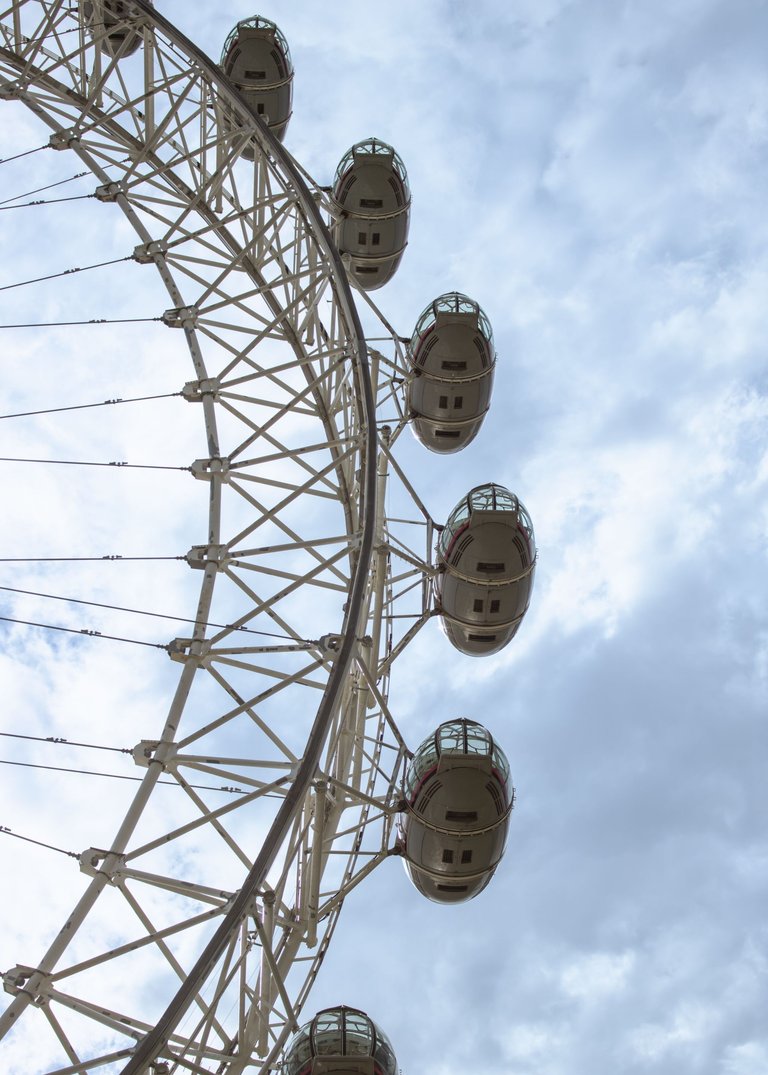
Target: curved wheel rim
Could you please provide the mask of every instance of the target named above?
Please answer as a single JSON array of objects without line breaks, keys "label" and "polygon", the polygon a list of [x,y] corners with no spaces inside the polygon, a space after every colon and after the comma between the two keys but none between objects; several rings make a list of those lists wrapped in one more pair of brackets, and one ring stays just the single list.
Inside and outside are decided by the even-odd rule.
[{"label": "curved wheel rim", "polygon": [[[354,657],[373,541],[375,489],[375,440],[374,407],[362,334],[343,269],[311,196],[287,155],[208,60],[150,8],[138,3],[146,19],[144,56],[122,60],[103,57],[72,20],[64,4],[17,3],[6,13],[0,61],[4,75],[22,71],[22,80],[9,79],[12,96],[20,96],[49,124],[60,144],[72,147],[101,181],[101,199],[117,201],[141,238],[139,257],[156,264],[174,303],[165,321],[186,333],[197,376],[186,395],[204,410],[209,459],[195,462],[196,473],[211,489],[207,541],[190,552],[190,562],[204,571],[193,638],[171,643],[171,654],[183,664],[179,687],[161,736],[146,746],[146,779],[109,852],[84,853],[83,868],[94,878],[70,922],[80,923],[104,888],[136,881],[129,841],[160,772],[181,773],[176,730],[198,667],[259,667],[250,647],[230,645],[235,630],[207,634],[216,576],[234,576],[251,554],[246,547],[259,527],[240,526],[227,538],[221,527],[221,490],[260,475],[273,499],[240,493],[295,552],[301,543],[293,503],[323,493],[344,509],[343,535],[302,549],[316,565],[287,579],[260,608],[303,653],[314,655],[309,668],[287,673],[278,665],[277,681],[301,685],[313,675],[320,677],[321,701],[299,764],[294,750],[289,788],[261,850],[238,893],[208,894],[222,923],[186,980],[186,996],[178,997],[132,1061],[134,1071],[167,1047],[176,1057],[185,1049],[232,1072],[248,1062],[255,1046],[269,1064],[294,1021],[307,988],[299,988],[294,1002],[281,994],[284,974],[273,974],[269,985],[250,986],[250,1011],[282,1003],[283,1012],[257,1029],[246,1013],[232,1036],[222,1029],[215,1013],[202,1021],[187,1044],[173,1029],[190,1002],[201,1008],[200,991],[222,953],[241,932],[242,960],[226,953],[227,975],[246,964],[248,915],[265,949],[271,941],[265,882],[271,866],[288,839],[288,858],[311,845],[301,813],[312,816],[313,795],[325,802],[327,787],[309,792],[329,731],[334,739],[324,766],[343,778],[352,761],[338,762],[343,730],[339,709],[350,705],[347,672]],[[66,928],[30,975],[11,973],[5,983],[17,995],[3,1022],[9,1027],[33,997],[50,1013],[58,1005],[95,1019],[128,1039],[143,1038],[147,1023],[112,1011],[99,1020],[96,1003],[63,992],[61,983],[76,974],[71,966],[60,969],[73,929]],[[293,629],[278,607],[306,579],[346,590],[346,607],[323,643]],[[267,368],[257,363],[250,348],[235,362],[232,335],[246,331],[248,302],[261,304],[250,325],[261,342],[279,340],[293,355]],[[256,200],[243,207],[235,161],[246,140],[257,145]],[[289,426],[299,412],[323,428],[322,449],[299,440],[300,451],[287,449],[276,430]],[[241,421],[248,402],[259,414],[244,419],[251,432],[223,456],[216,412],[224,409],[228,423]],[[141,111],[128,91],[141,70],[153,85],[154,108]],[[305,479],[272,480],[263,469],[288,458]],[[261,237],[256,259],[235,231],[246,223]],[[207,251],[206,271],[183,264],[192,244]],[[318,962],[334,926],[339,906],[327,908]],[[295,938],[274,949],[272,959],[290,966]],[[211,341],[226,358],[215,370],[205,364]],[[250,470],[240,462],[259,444],[268,446]],[[112,186],[121,154],[127,154],[122,181]],[[104,1052],[88,1061],[88,1071],[110,1061]],[[331,318],[319,317],[320,302],[331,298]],[[220,672],[217,677],[235,698],[238,690]],[[235,627],[257,622],[252,609]],[[197,147],[190,140],[196,122],[202,134]],[[165,92],[169,106],[167,116],[157,107]],[[323,466],[307,463],[319,453],[327,460]],[[255,591],[241,581],[237,584],[253,600]],[[244,402],[248,382],[260,386]],[[355,859],[350,852],[346,877],[351,878]],[[263,384],[270,384],[272,397],[264,401]],[[71,1062],[84,1064],[71,1046]],[[74,963],[86,974],[89,960]],[[161,237],[147,223],[161,223]],[[241,698],[243,712],[255,704]]]}]

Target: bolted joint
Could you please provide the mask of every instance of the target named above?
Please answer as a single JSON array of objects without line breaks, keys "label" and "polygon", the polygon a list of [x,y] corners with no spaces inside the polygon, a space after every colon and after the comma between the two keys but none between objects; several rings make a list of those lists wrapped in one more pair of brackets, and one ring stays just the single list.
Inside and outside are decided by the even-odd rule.
[{"label": "bolted joint", "polygon": [[13,83],[7,83],[0,86],[0,99],[12,100],[21,98],[26,87],[20,83],[17,82]]},{"label": "bolted joint", "polygon": [[50,148],[57,150],[65,150],[71,147],[80,141],[80,137],[78,133],[73,127],[69,129],[61,130],[53,133],[50,138],[48,144]]},{"label": "bolted joint", "polygon": [[121,183],[115,182],[110,182],[105,184],[98,186],[94,192],[96,199],[103,202],[115,202],[120,194],[125,193],[125,188]]},{"label": "bolted joint", "polygon": [[134,763],[142,767],[148,767],[154,755],[155,751],[159,745],[159,741],[153,740],[141,740],[133,749],[132,754]]},{"label": "bolted joint", "polygon": [[318,641],[318,645],[320,649],[327,653],[337,653],[341,646],[342,640],[342,636],[338,634],[327,634],[322,636]]},{"label": "bolted joint", "polygon": [[163,313],[161,320],[167,327],[178,328],[194,328],[197,322],[198,312],[195,307],[180,307],[167,310]]},{"label": "bolted joint", "polygon": [[207,396],[216,399],[218,396],[220,385],[218,378],[211,378],[187,382],[182,389],[182,397],[186,400],[192,402],[200,402]]},{"label": "bolted joint", "polygon": [[137,245],[134,249],[132,257],[138,264],[149,264],[153,263],[157,257],[164,256],[168,248],[168,244],[163,241],[155,241]]},{"label": "bolted joint", "polygon": [[206,656],[210,648],[210,642],[206,640],[205,641],[197,640],[190,638],[177,638],[168,643],[166,649],[171,660],[184,663],[188,660],[193,660],[199,662]]},{"label": "bolted joint", "polygon": [[12,995],[16,995],[24,989],[29,979],[36,973],[35,969],[24,965],[17,965],[3,974],[3,986],[5,991]]},{"label": "bolted joint", "polygon": [[228,564],[232,562],[232,558],[227,553],[227,547],[223,545],[198,545],[192,547],[185,558],[190,567],[197,569],[204,569],[210,564],[215,564],[219,570],[223,570]]},{"label": "bolted joint", "polygon": [[[79,859],[80,869],[84,873],[93,877],[100,875],[106,875],[110,883],[115,884],[115,875],[124,863],[124,856],[117,856],[103,849],[90,848],[81,853]],[[111,862],[108,870],[103,869],[108,858]]]},{"label": "bolted joint", "polygon": [[165,771],[172,768],[171,764],[175,758],[178,750],[178,745],[167,741],[163,742],[155,740],[142,740],[134,747],[132,754],[135,764],[146,769],[153,762],[160,764]]},{"label": "bolted joint", "polygon": [[193,462],[190,468],[193,477],[202,480],[209,480],[214,476],[218,476],[221,480],[227,482],[229,475],[229,460],[219,457],[205,459],[198,459]]}]

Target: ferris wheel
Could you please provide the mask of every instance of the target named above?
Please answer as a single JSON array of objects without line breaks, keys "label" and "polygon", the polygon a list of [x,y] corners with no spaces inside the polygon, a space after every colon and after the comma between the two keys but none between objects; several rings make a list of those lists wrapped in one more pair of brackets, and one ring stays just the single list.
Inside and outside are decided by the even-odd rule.
[{"label": "ferris wheel", "polygon": [[[471,654],[494,652],[512,638],[527,608],[536,558],[532,525],[517,497],[492,483],[469,492],[443,526],[436,526],[392,452],[408,425],[433,451],[456,451],[475,436],[489,401],[494,361],[491,329],[477,303],[453,292],[426,309],[408,345],[381,319],[388,342],[369,354],[350,284],[375,312],[368,293],[390,277],[405,247],[409,196],[404,168],[392,149],[373,138],[356,144],[341,162],[333,189],[317,187],[280,144],[290,110],[290,58],[274,25],[249,19],[226,41],[219,68],[143,0],[110,3],[29,0],[8,6],[0,22],[0,97],[23,102],[47,126],[49,149],[77,161],[96,182],[89,197],[123,215],[135,234],[131,263],[158,273],[169,303],[157,316],[162,330],[184,339],[193,367],[178,396],[201,417],[205,449],[185,468],[208,502],[204,528],[179,558],[199,581],[190,628],[161,647],[179,671],[167,714],[131,748],[141,779],[110,844],[78,854],[85,890],[45,953],[4,971],[10,1004],[0,1019],[0,1035],[47,1032],[60,1057],[51,1072],[228,1072],[275,1069],[300,1016],[348,893],[387,857],[402,854],[417,889],[445,903],[471,897],[487,883],[502,853],[514,795],[504,754],[486,731],[468,720],[451,721],[413,753],[387,704],[393,663],[427,622],[438,616],[452,644]],[[395,485],[411,519],[385,512],[385,495]],[[383,175],[384,195],[350,200],[353,184],[372,189]],[[182,794],[170,812],[158,789],[170,781]],[[248,42],[269,55],[248,65]],[[419,526],[420,547],[398,525]],[[201,775],[218,781],[215,791],[197,784]]]}]

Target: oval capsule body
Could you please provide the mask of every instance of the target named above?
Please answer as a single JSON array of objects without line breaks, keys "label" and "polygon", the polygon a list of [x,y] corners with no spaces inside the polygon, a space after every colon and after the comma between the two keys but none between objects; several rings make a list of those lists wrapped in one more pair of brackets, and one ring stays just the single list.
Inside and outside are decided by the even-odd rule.
[{"label": "oval capsule body", "polygon": [[[226,39],[220,61],[220,66],[277,138],[283,140],[292,112],[293,67],[287,41],[275,23],[259,15],[238,22]],[[247,159],[254,159],[253,149],[246,147],[242,154]]]},{"label": "oval capsule body", "polygon": [[439,296],[423,311],[413,332],[408,351],[410,375],[406,397],[413,430],[418,440],[431,450],[441,453],[457,452],[471,442],[477,434],[490,404],[495,362],[495,353],[492,330],[486,315],[475,301],[457,291]]},{"label": "oval capsule body", "polygon": [[322,1010],[311,1021],[300,1028],[287,1047],[280,1075],[384,1075],[397,1075],[397,1062],[389,1039],[367,1014],[357,1009],[343,1006]]},{"label": "oval capsule body", "polygon": [[332,192],[334,240],[342,256],[348,255],[348,276],[361,290],[370,291],[383,286],[393,275],[399,264],[407,242],[410,214],[410,192],[406,170],[400,158],[392,147],[374,137],[353,145],[338,164]]},{"label": "oval capsule body", "polygon": [[429,899],[443,903],[456,903],[471,899],[487,886],[503,854],[514,797],[506,756],[483,725],[464,719],[443,723],[416,751],[407,768],[404,786],[405,809],[399,819],[401,847],[407,872],[416,888]]},{"label": "oval capsule body", "polygon": [[492,483],[474,488],[453,510],[440,536],[437,547],[438,571],[434,581],[435,602],[444,632],[456,648],[469,655],[484,655],[499,651],[513,638],[528,608],[533,583],[536,555],[532,522],[524,506],[515,495],[502,486]]},{"label": "oval capsule body", "polygon": [[[132,23],[141,13],[140,9],[128,0],[84,0],[83,11],[88,28],[104,53],[109,56],[122,55],[131,55],[137,51],[142,42],[142,34]],[[148,0],[149,6],[153,6],[153,0]]]}]

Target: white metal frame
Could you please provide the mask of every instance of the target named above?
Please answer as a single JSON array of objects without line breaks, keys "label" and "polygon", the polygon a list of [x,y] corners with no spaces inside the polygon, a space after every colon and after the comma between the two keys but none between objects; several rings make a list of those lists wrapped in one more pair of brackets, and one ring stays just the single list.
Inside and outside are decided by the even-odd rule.
[{"label": "white metal frame", "polygon": [[[195,370],[183,396],[203,414],[208,455],[191,464],[192,475],[210,490],[206,540],[188,550],[187,562],[202,575],[194,629],[167,646],[180,668],[178,687],[156,739],[138,742],[133,756],[145,777],[110,848],[87,848],[79,861],[89,882],[81,900],[41,960],[6,971],[3,984],[14,999],[0,1021],[2,1035],[21,1018],[47,1022],[61,1048],[60,1075],[124,1064],[125,1073],[139,1073],[160,1058],[174,1071],[238,1072],[273,1068],[318,972],[346,895],[397,848],[394,827],[407,748],[387,704],[392,663],[429,619],[433,521],[391,453],[405,425],[402,342],[381,318],[394,352],[373,351],[371,377],[366,346],[343,268],[317,208],[322,198],[214,65],[151,7],[135,3],[144,48],[132,56],[105,56],[84,28],[78,5],[66,0],[25,0],[0,12],[0,96],[23,100],[51,130],[51,147],[76,154],[96,178],[95,197],[120,208],[138,234],[135,261],[156,267],[170,296],[163,323],[184,333]],[[384,494],[393,475],[424,529],[423,553],[384,514]],[[119,907],[119,941],[90,938],[87,953],[72,943],[101,899]],[[175,779],[186,795],[187,815],[169,827],[158,820],[153,792],[161,775]],[[128,1013],[119,1007],[119,982],[138,965],[154,984],[144,1009]],[[200,772],[245,789],[234,801],[216,804],[190,786]],[[194,698],[201,671],[218,687],[219,706],[212,711]],[[396,413],[395,425],[376,431],[376,405]],[[250,644],[245,628],[283,635],[278,641]],[[257,854],[251,846],[254,831],[262,836]],[[256,161],[241,159],[247,143]],[[209,620],[230,624],[212,631]]]}]

